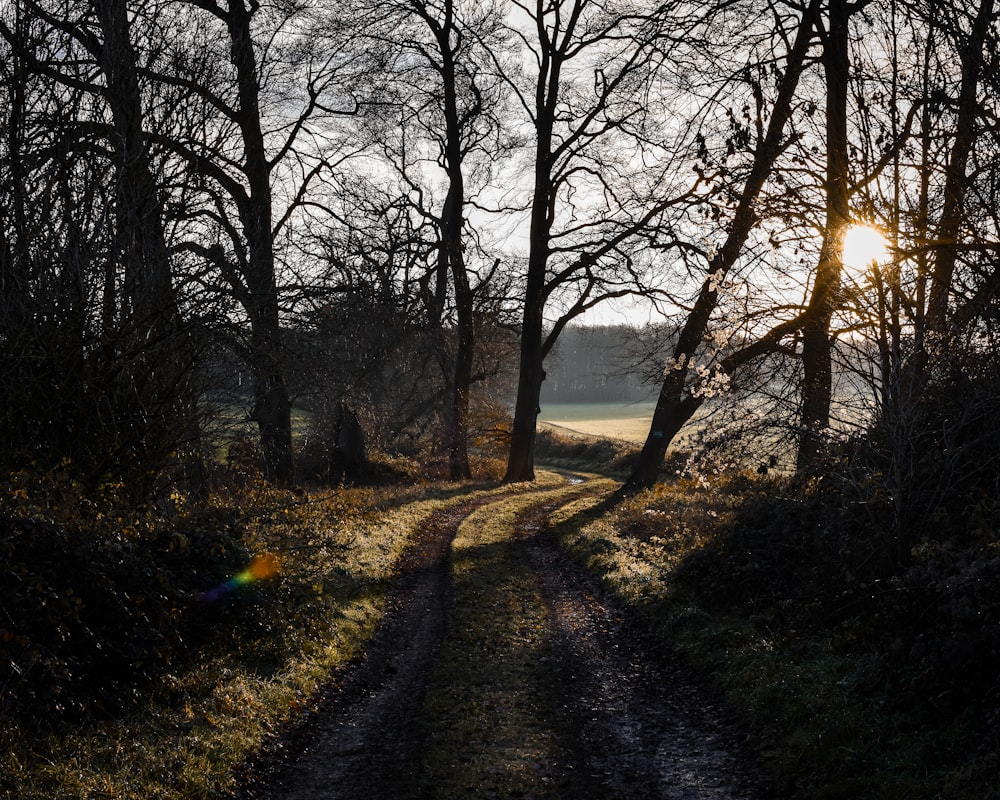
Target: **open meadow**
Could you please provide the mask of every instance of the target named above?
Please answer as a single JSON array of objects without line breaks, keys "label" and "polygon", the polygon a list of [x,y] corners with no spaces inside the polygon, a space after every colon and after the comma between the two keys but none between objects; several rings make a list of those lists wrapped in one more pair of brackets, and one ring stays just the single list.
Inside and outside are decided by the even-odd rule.
[{"label": "open meadow", "polygon": [[553,403],[543,405],[539,417],[540,423],[567,431],[640,443],[644,441],[648,432],[655,403],[651,401],[628,403]]},{"label": "open meadow", "polygon": [[[552,403],[543,405],[538,419],[542,428],[549,427],[561,434],[577,434],[617,440],[642,445],[648,434],[655,405],[654,401],[634,402]],[[696,415],[674,440],[669,450],[690,449],[698,432],[704,428],[704,412]]]}]

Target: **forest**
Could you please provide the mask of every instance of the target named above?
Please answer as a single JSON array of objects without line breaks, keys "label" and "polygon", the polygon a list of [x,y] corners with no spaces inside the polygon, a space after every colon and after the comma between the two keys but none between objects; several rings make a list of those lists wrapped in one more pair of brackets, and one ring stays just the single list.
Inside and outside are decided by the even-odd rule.
[{"label": "forest", "polygon": [[[642,350],[637,350],[637,332],[634,326],[620,324],[591,326],[571,325],[564,330],[546,365],[546,379],[543,383],[540,398],[543,409],[547,403],[633,402],[649,400],[655,396],[655,388],[648,378],[647,361]],[[646,328],[641,333],[655,337],[663,334]]]},{"label": "forest", "polygon": [[[694,606],[730,620],[744,614],[763,638],[826,642],[864,698],[875,692],[895,732],[933,729],[945,737],[865,773],[861,754],[835,766],[812,750],[770,763],[783,790],[813,796],[990,797],[982,779],[1000,764],[1000,689],[991,666],[1000,652],[1000,11],[993,0],[1,0],[0,16],[0,720],[11,798],[41,780],[33,764],[69,763],[51,737],[102,719],[111,731],[158,685],[175,711],[196,696],[177,675],[202,669],[211,649],[242,654],[242,641],[276,641],[275,664],[347,624],[362,643],[382,606],[328,613],[351,573],[400,556],[409,522],[386,534],[384,516],[459,489],[520,493],[549,485],[553,468],[605,474],[600,505],[631,558],[670,565],[669,592],[640,582],[620,592],[646,614],[680,596],[674,633]],[[656,400],[643,446],[561,440],[536,424],[545,398],[606,399],[587,383],[594,364],[615,364],[614,398]],[[205,589],[242,576],[252,599],[206,613]],[[584,527],[574,546],[592,569],[604,556]],[[898,766],[936,748],[941,760],[917,777]],[[691,646],[696,663],[719,662],[719,638]],[[709,414],[694,446],[676,447],[684,427]],[[99,797],[93,784],[49,791],[48,796]],[[195,780],[177,796],[220,796]],[[363,528],[381,555],[356,555]],[[363,578],[383,591],[391,567]]]}]

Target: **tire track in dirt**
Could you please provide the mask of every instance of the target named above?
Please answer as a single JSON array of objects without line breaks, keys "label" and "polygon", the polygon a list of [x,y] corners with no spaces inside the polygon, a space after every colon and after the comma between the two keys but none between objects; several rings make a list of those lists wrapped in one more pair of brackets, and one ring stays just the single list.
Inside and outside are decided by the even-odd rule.
[{"label": "tire track in dirt", "polygon": [[575,733],[563,745],[576,753],[572,761],[589,773],[595,786],[591,797],[611,800],[756,800],[763,797],[764,778],[753,765],[753,759],[737,728],[727,720],[710,695],[683,665],[602,595],[592,579],[545,532],[545,518],[560,504],[549,504],[527,511],[517,527],[527,558],[537,573],[548,612],[550,632],[549,660],[551,687],[567,730]]},{"label": "tire track in dirt", "polygon": [[[554,752],[531,767],[538,772],[511,797],[573,798],[577,800],[758,800],[761,781],[738,734],[685,669],[598,592],[592,579],[562,551],[544,525],[550,513],[586,489],[580,487],[539,499],[534,492],[522,495],[510,549],[511,566],[536,576],[535,604],[541,599],[547,621],[536,667],[525,672],[529,693],[546,699],[538,706],[539,724],[555,732]],[[238,798],[242,800],[399,800],[437,797],[439,793],[420,779],[425,742],[418,741],[419,730],[431,723],[423,706],[429,680],[454,612],[451,544],[463,522],[478,509],[494,502],[510,502],[512,494],[484,497],[432,514],[402,557],[385,617],[364,655],[328,688],[314,711],[260,758]],[[474,738],[489,742],[489,730]]]},{"label": "tire track in dirt", "polygon": [[255,774],[237,796],[241,800],[377,800],[404,797],[418,745],[412,739],[414,717],[419,713],[430,665],[442,637],[448,613],[449,547],[461,522],[476,509],[494,498],[482,498],[434,513],[423,525],[401,558],[385,615],[365,654],[327,689],[315,710],[264,754],[250,771]]}]

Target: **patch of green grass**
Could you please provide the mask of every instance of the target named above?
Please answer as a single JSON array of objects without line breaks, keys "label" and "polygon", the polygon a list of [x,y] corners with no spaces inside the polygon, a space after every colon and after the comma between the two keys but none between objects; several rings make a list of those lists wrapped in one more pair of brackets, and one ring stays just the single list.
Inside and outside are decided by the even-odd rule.
[{"label": "patch of green grass", "polygon": [[613,440],[579,434],[567,435],[545,428],[539,430],[536,439],[535,449],[537,461],[549,468],[575,470],[622,478],[628,473],[638,452],[637,446],[623,441]]},{"label": "patch of green grass", "polygon": [[[246,460],[254,464],[260,463],[257,423],[250,416],[252,401],[248,398],[246,405],[227,400],[220,400],[207,396],[202,399],[202,431],[201,444],[211,461],[222,465],[232,460]],[[313,415],[310,411],[294,406],[291,411],[291,422],[294,441],[298,446],[313,424]]]}]

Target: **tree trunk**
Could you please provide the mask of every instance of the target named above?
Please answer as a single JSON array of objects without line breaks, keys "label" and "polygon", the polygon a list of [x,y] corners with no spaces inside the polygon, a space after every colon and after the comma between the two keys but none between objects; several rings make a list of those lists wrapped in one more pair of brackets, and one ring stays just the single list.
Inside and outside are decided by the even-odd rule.
[{"label": "tree trunk", "polygon": [[445,277],[450,273],[455,292],[457,323],[457,341],[451,378],[446,443],[449,461],[449,477],[453,480],[469,479],[471,475],[468,452],[468,414],[475,343],[474,297],[464,259],[463,236],[465,190],[462,147],[463,125],[459,112],[457,68],[452,34],[455,30],[453,0],[446,0],[444,22],[434,28],[442,58],[441,70],[446,139],[444,145],[449,188],[442,215],[441,272]]},{"label": "tree trunk", "polygon": [[534,468],[534,450],[541,389],[544,378],[543,361],[541,353],[542,343],[542,314],[541,303],[526,304],[521,336],[518,386],[507,469],[504,480],[508,482],[533,481],[535,477]]},{"label": "tree trunk", "polygon": [[807,471],[815,467],[824,449],[825,431],[829,427],[832,392],[832,345],[829,330],[841,282],[843,237],[850,222],[847,116],[849,63],[848,32],[850,13],[847,0],[830,0],[828,29],[824,43],[823,62],[827,86],[826,121],[827,148],[826,221],[816,275],[803,329],[802,349],[803,379],[797,469]]},{"label": "tree trunk", "polygon": [[449,168],[450,188],[442,214],[442,240],[440,244],[440,269],[446,275],[450,273],[455,290],[456,315],[456,347],[448,382],[448,408],[446,412],[445,445],[449,460],[449,476],[451,480],[469,479],[471,474],[467,445],[469,397],[471,388],[475,342],[474,298],[464,260],[462,237],[464,185],[459,152],[451,153],[452,148],[449,144],[448,150],[451,157],[458,157],[455,168]]},{"label": "tree trunk", "polygon": [[699,399],[684,393],[687,369],[676,369],[666,376],[657,399],[650,430],[640,453],[638,461],[629,478],[620,490],[620,494],[627,495],[656,484],[669,445],[681,429],[690,419],[701,404]]},{"label": "tree trunk", "polygon": [[[109,342],[114,357],[129,365],[119,371],[121,385],[115,389],[119,456],[124,474],[129,475],[139,497],[147,490],[141,477],[166,464],[171,452],[183,452],[183,471],[189,476],[201,475],[197,442],[199,434],[193,391],[188,383],[192,362],[191,346],[182,324],[173,285],[158,184],[152,172],[144,124],[138,67],[125,0],[91,0],[104,37],[98,57],[106,79],[105,96],[111,110],[115,134],[111,142],[116,158],[116,249],[124,270],[124,294],[115,342]],[[189,482],[189,489],[199,493],[205,487]]]},{"label": "tree trunk", "polygon": [[976,122],[979,111],[977,91],[984,60],[984,45],[994,13],[994,0],[981,0],[970,36],[960,47],[962,73],[955,124],[955,135],[948,161],[941,216],[935,238],[937,245],[926,314],[926,336],[937,339],[940,346],[944,346],[950,334],[948,327],[948,303],[957,255],[957,246],[964,214],[965,197],[968,183],[967,165],[976,137]]},{"label": "tree trunk", "polygon": [[504,481],[509,482],[534,481],[534,455],[537,418],[540,411],[540,394],[545,375],[543,367],[543,324],[545,273],[548,244],[548,223],[545,200],[536,188],[536,197],[532,215],[532,231],[520,344],[519,377],[508,463]]},{"label": "tree trunk", "polygon": [[[26,185],[23,157],[24,129],[26,115],[25,74],[23,59],[15,51],[10,63],[9,99],[7,103],[7,155],[10,183],[4,201],[9,202],[12,225],[0,225],[0,328],[13,337],[22,333],[30,314],[26,295],[29,282],[29,236],[25,197]],[[20,3],[14,6],[15,15],[15,36],[20,37],[25,26],[20,13]]]},{"label": "tree trunk", "polygon": [[252,329],[250,359],[255,382],[253,418],[258,423],[266,479],[281,485],[292,485],[295,479],[291,432],[291,404],[285,380],[282,336],[275,272],[271,209],[270,167],[266,154],[260,120],[257,68],[251,33],[252,10],[248,10],[242,0],[229,0],[229,11],[226,20],[230,36],[231,59],[236,71],[239,97],[238,119],[244,147],[244,169],[249,189],[249,196],[239,209],[247,246],[246,281],[250,296],[248,311]]},{"label": "tree trunk", "polygon": [[473,303],[473,293],[470,288],[468,278],[463,266],[460,274],[454,274],[458,320],[454,378],[452,387],[451,414],[449,429],[449,472],[451,480],[471,479],[471,470],[468,453],[468,422],[475,342],[475,325]]},{"label": "tree trunk", "polygon": [[[666,451],[674,437],[700,406],[700,400],[685,394],[689,360],[703,339],[709,322],[718,302],[718,296],[710,281],[706,280],[679,336],[673,352],[674,363],[667,366],[650,429],[636,465],[618,493],[624,496],[655,485]],[[754,205],[782,150],[782,140],[784,128],[791,114],[793,100],[813,36],[815,11],[818,7],[818,0],[812,0],[799,23],[764,138],[757,144],[753,165],[742,192],[725,242],[710,265],[708,272],[717,276],[715,283],[720,283],[739,258],[748,237],[757,221]]]},{"label": "tree trunk", "polygon": [[131,41],[125,0],[92,0],[105,37],[101,51],[101,66],[107,78],[106,96],[111,109],[116,136],[114,143],[117,161],[116,200],[119,246],[125,272],[125,297],[130,306],[136,335],[146,339],[147,332],[173,326],[176,319],[176,305],[172,291],[170,269],[157,184],[151,172],[143,127],[137,60]]}]

